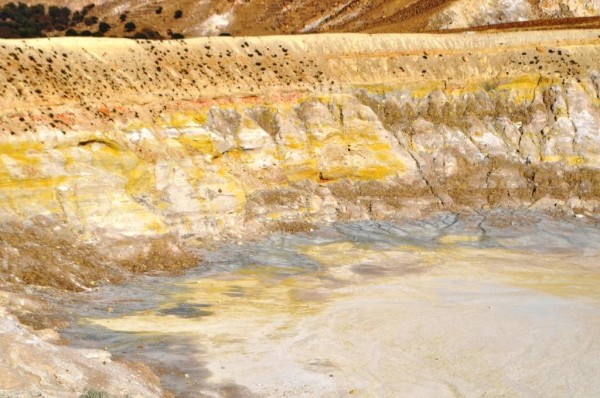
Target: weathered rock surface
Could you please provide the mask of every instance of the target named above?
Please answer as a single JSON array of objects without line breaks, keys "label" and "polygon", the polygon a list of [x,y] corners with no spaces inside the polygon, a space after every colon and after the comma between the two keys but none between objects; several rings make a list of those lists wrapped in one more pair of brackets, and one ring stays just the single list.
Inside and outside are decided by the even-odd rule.
[{"label": "weathered rock surface", "polygon": [[41,40],[0,42],[0,275],[4,284],[29,283],[77,290],[120,277],[120,269],[147,270],[182,268],[195,262],[184,249],[225,239],[249,239],[268,232],[308,230],[320,222],[356,219],[389,219],[421,217],[437,210],[468,211],[497,207],[547,210],[569,215],[597,215],[600,211],[600,30],[516,34],[396,35],[364,35],[202,39],[172,42],[139,42],[123,40]]},{"label": "weathered rock surface", "polygon": [[162,397],[162,391],[157,379],[152,380],[151,373],[141,365],[129,366],[111,361],[111,354],[105,351],[86,349],[76,349],[55,345],[59,335],[53,330],[44,330],[35,332],[20,324],[13,316],[8,314],[0,306],[0,370],[0,396],[17,397],[32,397],[36,396],[53,397],[76,397],[87,392],[86,386],[117,396],[146,397]]},{"label": "weathered rock surface", "polygon": [[0,210],[3,220],[22,221],[40,215],[57,221],[88,242],[174,235],[191,243],[278,230],[307,229],[319,221],[418,216],[439,209],[454,210],[505,207],[555,208],[571,213],[595,214],[598,210],[600,143],[600,76],[596,62],[600,54],[600,30],[553,33],[474,35],[339,36],[200,39],[176,42],[44,40],[2,42],[0,132],[2,136]]}]

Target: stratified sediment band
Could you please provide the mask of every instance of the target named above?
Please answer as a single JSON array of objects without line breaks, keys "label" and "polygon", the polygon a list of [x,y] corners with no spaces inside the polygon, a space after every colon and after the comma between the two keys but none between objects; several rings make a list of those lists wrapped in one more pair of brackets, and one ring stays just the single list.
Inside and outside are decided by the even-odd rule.
[{"label": "stratified sediment band", "polygon": [[[375,218],[418,217],[435,210],[474,210],[492,207],[559,209],[568,213],[598,214],[599,209],[600,167],[600,30],[493,34],[413,35],[336,35],[248,38],[215,38],[159,42],[123,40],[48,39],[0,42],[0,214],[4,220],[23,221],[38,215],[53,219],[79,235],[79,239],[100,241],[175,236],[189,243],[309,228],[321,221]],[[119,256],[133,255],[135,250],[128,249]]]}]

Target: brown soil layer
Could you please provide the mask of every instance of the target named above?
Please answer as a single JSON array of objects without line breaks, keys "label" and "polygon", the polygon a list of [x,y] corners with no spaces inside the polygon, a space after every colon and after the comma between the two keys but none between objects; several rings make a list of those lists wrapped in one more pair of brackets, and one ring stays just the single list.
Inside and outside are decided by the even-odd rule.
[{"label": "brown soil layer", "polygon": [[[530,1],[527,8],[519,12],[502,9],[506,5],[500,2],[485,4],[486,10],[482,14],[478,2],[471,0],[372,0],[368,1],[352,0],[296,0],[285,2],[274,0],[210,0],[202,2],[188,0],[175,2],[160,0],[134,0],[125,2],[121,0],[98,0],[88,14],[110,25],[111,29],[106,33],[106,37],[132,37],[135,33],[154,32],[165,39],[171,37],[171,33],[182,33],[186,38],[224,33],[240,36],[311,33],[342,32],[402,33],[415,32],[444,31],[450,26],[459,26],[453,31],[472,30],[555,29],[598,28],[598,9],[579,9],[572,5],[563,4],[554,10],[551,3]],[[87,0],[25,0],[28,5],[39,4],[65,6],[77,11],[91,2]],[[452,6],[472,10],[467,13],[479,13],[477,21],[465,21],[451,11]],[[90,26],[80,24],[74,27],[77,31],[88,30],[94,32],[98,28],[97,24]],[[133,22],[136,27],[134,31],[126,30],[126,24]],[[179,19],[174,16],[178,10],[183,14]],[[50,32],[50,34],[60,36],[65,32]],[[506,14],[500,19],[493,16],[503,14],[506,10]],[[6,4],[10,0],[1,0],[0,5]]]},{"label": "brown soil layer", "polygon": [[15,288],[25,285],[32,285],[55,288],[66,291],[81,291],[101,284],[122,282],[129,273],[150,272],[178,272],[198,264],[199,259],[182,249],[173,236],[167,236],[152,238],[141,238],[121,239],[117,241],[105,241],[97,243],[84,243],[67,227],[52,219],[38,216],[25,223],[13,222],[0,224],[0,244],[1,260],[3,264],[0,268],[0,281]]}]

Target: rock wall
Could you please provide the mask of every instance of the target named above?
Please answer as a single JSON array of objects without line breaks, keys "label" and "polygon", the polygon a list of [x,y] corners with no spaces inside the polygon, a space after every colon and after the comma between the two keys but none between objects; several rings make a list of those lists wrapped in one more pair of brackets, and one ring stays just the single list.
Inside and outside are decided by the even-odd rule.
[{"label": "rock wall", "polygon": [[[474,210],[494,207],[558,209],[569,214],[598,214],[600,193],[600,30],[511,34],[397,35],[336,35],[248,38],[213,38],[166,42],[115,40],[52,39],[0,42],[0,216],[4,221],[24,222],[40,215],[72,231],[79,241],[97,243],[170,236],[195,246],[215,240],[254,237],[266,232],[305,230],[322,221],[374,218],[420,217],[437,210]],[[112,254],[120,258],[136,255],[136,249],[126,245]]]}]

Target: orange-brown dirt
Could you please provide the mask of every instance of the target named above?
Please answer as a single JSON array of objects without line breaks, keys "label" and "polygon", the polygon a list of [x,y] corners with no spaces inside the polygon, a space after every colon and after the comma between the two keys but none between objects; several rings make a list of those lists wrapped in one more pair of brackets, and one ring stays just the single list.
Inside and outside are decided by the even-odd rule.
[{"label": "orange-brown dirt", "polygon": [[[82,243],[74,233],[57,222],[39,215],[26,223],[11,222],[0,225],[0,257],[2,264],[0,268],[0,282],[4,287],[9,286],[16,289],[23,288],[23,284],[55,288],[67,291],[79,291],[102,284],[122,282],[129,272],[158,272],[163,271],[176,272],[195,265],[199,262],[196,257],[180,248],[173,237],[168,237],[121,240],[117,242],[103,242],[98,245]],[[121,259],[113,253],[126,253]],[[135,247],[128,251],[126,247]]]},{"label": "orange-brown dirt", "polygon": [[[192,37],[227,33],[237,36],[335,32],[395,33],[445,31],[448,24],[453,26],[450,30],[509,29],[536,29],[545,28],[564,29],[600,27],[598,10],[587,8],[580,10],[566,4],[557,3],[555,9],[548,9],[548,4],[552,5],[557,2],[532,0],[522,2],[527,11],[515,12],[502,10],[504,3],[488,0],[490,4],[477,2],[473,0],[326,0],[290,0],[286,1],[266,0],[220,0],[171,2],[162,0],[134,0],[125,2],[121,0],[24,0],[28,4],[67,6],[76,11],[91,2],[97,6],[88,14],[108,23],[113,27],[105,36],[118,37],[131,36],[136,32],[155,31],[167,39],[170,32],[181,33],[186,37]],[[481,14],[476,21],[464,21],[451,10],[451,6]],[[138,29],[134,32],[127,32],[124,25],[133,21]],[[88,29],[93,31],[96,27],[79,26],[76,30]],[[177,10],[183,12],[180,18],[174,17]],[[1,0],[0,5],[6,4],[11,0]],[[52,34],[62,35],[61,31]]]}]

